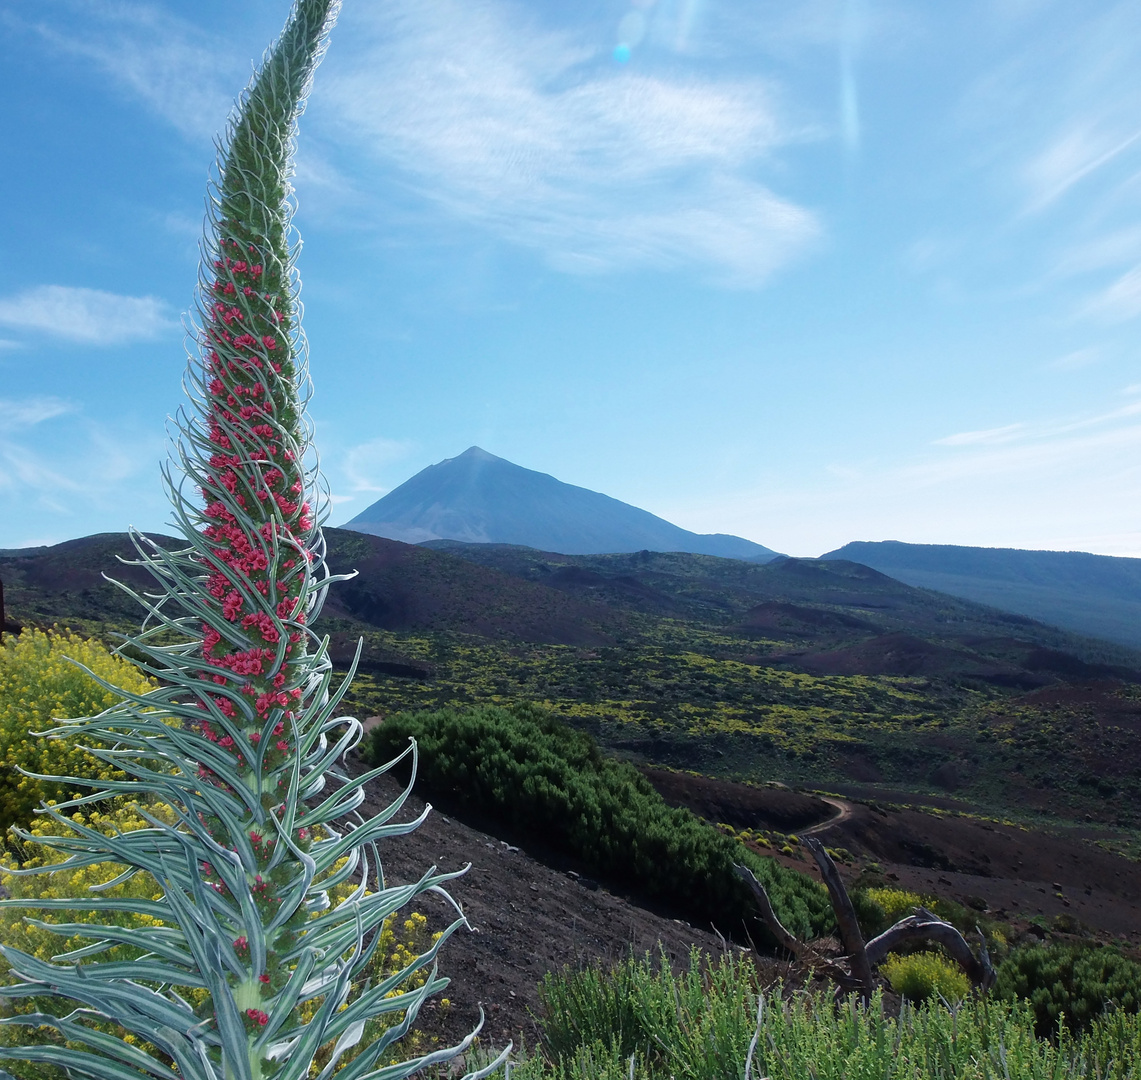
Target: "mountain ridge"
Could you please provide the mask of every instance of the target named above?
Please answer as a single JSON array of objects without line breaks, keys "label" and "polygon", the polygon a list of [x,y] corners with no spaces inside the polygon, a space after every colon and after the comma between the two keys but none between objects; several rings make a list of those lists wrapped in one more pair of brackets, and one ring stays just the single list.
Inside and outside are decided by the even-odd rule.
[{"label": "mountain ridge", "polygon": [[425,468],[347,522],[341,527],[410,543],[449,539],[469,543],[504,543],[569,554],[593,554],[644,550],[680,551],[765,562],[779,553],[743,538],[720,533],[700,534],[685,530],[649,512],[590,489],[568,484],[550,475],[524,468],[473,445],[461,454]]},{"label": "mountain ridge", "polygon": [[899,541],[856,541],[821,555],[822,560],[840,559],[861,562],[912,586],[929,589],[1006,610],[1090,636],[1141,648],[1141,559],[1077,552],[906,543]]}]

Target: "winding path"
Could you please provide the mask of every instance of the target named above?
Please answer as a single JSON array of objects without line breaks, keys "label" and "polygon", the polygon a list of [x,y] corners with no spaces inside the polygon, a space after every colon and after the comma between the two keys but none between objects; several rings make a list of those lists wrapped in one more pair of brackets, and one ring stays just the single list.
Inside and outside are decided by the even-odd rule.
[{"label": "winding path", "polygon": [[834,807],[838,811],[835,815],[823,822],[798,832],[801,837],[819,833],[843,822],[852,817],[855,807],[849,802],[839,798],[824,796],[817,796],[823,801]]}]

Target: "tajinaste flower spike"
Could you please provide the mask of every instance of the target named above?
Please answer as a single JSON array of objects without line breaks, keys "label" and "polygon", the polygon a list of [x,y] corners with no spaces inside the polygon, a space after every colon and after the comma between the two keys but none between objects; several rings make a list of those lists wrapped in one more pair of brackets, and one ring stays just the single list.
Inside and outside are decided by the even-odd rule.
[{"label": "tajinaste flower spike", "polygon": [[[64,721],[48,735],[80,739],[126,778],[104,783],[65,778],[91,794],[45,811],[69,828],[67,835],[35,838],[67,856],[56,871],[111,861],[127,867],[119,881],[145,870],[162,888],[161,900],[3,901],[6,905],[106,913],[103,924],[58,924],[54,930],[92,943],[46,963],[12,948],[2,950],[21,983],[2,988],[7,998],[50,994],[74,999],[80,1006],[64,1017],[34,1013],[1,1022],[57,1028],[65,1044],[0,1048],[0,1058],[46,1062],[90,1080],[136,1080],[140,1074],[172,1080],[304,1080],[319,1049],[334,1045],[320,1078],[395,1080],[461,1051],[471,1042],[399,1064],[383,1065],[427,998],[448,982],[436,976],[435,953],[463,918],[403,970],[372,985],[362,981],[386,918],[425,891],[439,892],[452,875],[429,872],[412,885],[385,888],[376,843],[420,824],[392,822],[408,791],[371,821],[357,815],[366,784],[396,762],[349,781],[337,764],[362,738],[358,720],[333,717],[353,673],[333,695],[327,645],[309,630],[330,582],[317,512],[323,505],[305,414],[308,380],[291,239],[291,165],[296,122],[339,6],[336,0],[297,0],[285,29],[238,104],[211,187],[196,331],[200,355],[192,358],[185,386],[194,409],[177,417],[179,473],[163,470],[176,521],[187,544],[171,552],[132,532],[139,558],[158,582],[158,592],[135,596],[148,611],[141,630],[126,643],[162,686],[144,695],[120,693],[126,701],[95,717]],[[137,797],[151,827],[110,837],[65,817],[67,808],[117,795]],[[109,1019],[158,1050],[157,1057],[92,1025]],[[359,1046],[367,1020],[394,1018],[370,1046]],[[120,944],[145,950],[137,960],[97,959]],[[328,890],[351,881],[348,898],[333,904]],[[121,915],[148,916],[147,925],[117,926]],[[407,989],[408,977],[427,969],[420,987]]]}]

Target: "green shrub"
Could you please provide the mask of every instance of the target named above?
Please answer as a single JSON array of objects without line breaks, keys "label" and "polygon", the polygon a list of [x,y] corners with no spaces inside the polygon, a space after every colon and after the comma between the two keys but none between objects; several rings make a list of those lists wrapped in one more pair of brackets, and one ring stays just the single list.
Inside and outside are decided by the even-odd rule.
[{"label": "green shrub", "polygon": [[866,940],[869,940],[885,930],[891,923],[883,907],[870,896],[871,890],[857,887],[850,889],[849,894],[857,920]]},{"label": "green shrub", "polygon": [[924,951],[905,955],[891,954],[880,967],[881,974],[887,979],[893,990],[914,1003],[938,996],[949,1002],[959,1001],[970,992],[970,981],[958,966],[939,953]]},{"label": "green shrub", "polygon": [[824,890],[813,881],[749,850],[684,809],[670,808],[633,766],[604,757],[592,739],[539,708],[523,704],[509,709],[490,705],[463,711],[449,709],[394,716],[372,732],[363,749],[365,759],[378,764],[396,757],[414,735],[420,750],[418,785],[452,812],[474,814],[516,827],[583,861],[592,874],[622,884],[684,912],[704,926],[713,921],[729,933],[740,933],[743,921],[760,934],[751,896],[732,868],[735,863],[746,863],[765,886],[784,925],[799,937],[815,937],[830,930],[834,919]]},{"label": "green shrub", "polygon": [[136,667],[112,655],[101,643],[67,632],[26,629],[17,637],[7,637],[0,648],[0,761],[0,833],[13,823],[24,824],[31,820],[35,808],[46,798],[64,798],[73,793],[67,785],[46,783],[20,775],[15,765],[32,772],[109,779],[116,771],[65,739],[47,739],[34,734],[53,727],[55,719],[95,715],[121,700],[121,696],[107,690],[69,661],[76,660],[107,681],[131,692],[144,693],[155,686]]},{"label": "green shrub", "polygon": [[995,993],[1002,998],[1025,998],[1032,1004],[1039,1035],[1057,1035],[1061,1016],[1070,1030],[1087,1029],[1093,1020],[1109,1010],[1132,1014],[1141,1012],[1141,965],[1107,946],[1056,943],[1048,945],[1032,945],[1016,947],[999,967]]},{"label": "green shrub", "polygon": [[596,965],[580,970],[545,975],[540,990],[544,1049],[554,1061],[573,1061],[586,1049],[596,1054],[603,1046],[623,1061],[635,1054],[649,1065],[670,1065],[670,1050],[685,1034],[692,1036],[712,1062],[743,1060],[754,1028],[756,996],[763,986],[751,958],[725,954],[715,963],[703,964],[700,952],[691,952],[688,970],[675,975],[664,953],[655,962],[648,953],[608,969]]},{"label": "green shrub", "polygon": [[887,1015],[879,994],[863,1009],[850,998],[838,1008],[832,994],[784,994],[779,987],[765,987],[749,959],[729,955],[712,962],[694,955],[686,972],[674,973],[665,962],[632,958],[610,970],[597,967],[549,974],[542,983],[542,1050],[512,1068],[512,1080],[708,1080],[742,1080],[752,1044],[751,1077],[775,1080],[890,1078],[897,1080],[1056,1080],[1089,1076],[1098,1080],[1135,1080],[1141,1063],[1141,1017],[1119,1014],[1094,1024],[1090,1031],[1055,1044],[1034,1035],[1034,1016],[1028,1003],[968,998],[952,1010],[937,1001],[906,1007],[898,1018]]}]

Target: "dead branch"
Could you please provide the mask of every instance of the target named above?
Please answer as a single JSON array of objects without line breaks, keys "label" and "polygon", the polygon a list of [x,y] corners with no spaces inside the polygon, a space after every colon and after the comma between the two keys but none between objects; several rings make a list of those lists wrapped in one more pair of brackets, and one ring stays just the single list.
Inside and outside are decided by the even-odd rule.
[{"label": "dead branch", "polygon": [[750,889],[758,906],[760,917],[781,948],[793,954],[797,959],[801,959],[808,951],[808,947],[785,928],[776,914],[765,889],[747,866],[737,864],[734,869],[743,879]]},{"label": "dead branch", "polygon": [[980,945],[979,961],[983,970],[983,979],[977,985],[981,992],[989,991],[996,981],[997,975],[992,965],[986,943],[986,936],[976,924],[975,930],[979,937]]},{"label": "dead branch", "polygon": [[870,963],[877,966],[890,953],[905,945],[928,941],[940,944],[958,964],[979,990],[988,990],[993,984],[996,975],[990,963],[983,936],[980,931],[982,942],[979,958],[975,956],[966,940],[954,926],[919,908],[921,914],[905,917],[867,944],[866,951]]},{"label": "dead branch", "polygon": [[836,915],[842,943],[852,968],[851,973],[821,955],[786,929],[777,916],[765,889],[747,867],[738,864],[735,869],[749,887],[756,901],[761,919],[779,944],[799,961],[831,977],[841,985],[858,989],[866,1002],[875,988],[872,971],[892,952],[905,945],[921,942],[934,942],[942,946],[964,971],[978,990],[985,992],[993,986],[996,977],[986,946],[985,937],[976,926],[980,941],[979,957],[975,956],[966,940],[956,928],[922,907],[916,908],[916,914],[904,918],[865,945],[850,897],[834,863],[820,842],[811,837],[804,840],[818,863]]},{"label": "dead branch", "polygon": [[850,897],[835,865],[822,843],[814,837],[807,837],[803,841],[814,857],[819,867],[835,913],[842,945],[849,958],[852,977],[856,980],[865,1003],[869,1001],[874,990],[872,967],[866,952],[863,936]]},{"label": "dead branch", "polygon": [[757,903],[761,919],[781,947],[793,954],[797,961],[817,972],[821,972],[845,987],[855,985],[855,981],[850,973],[821,954],[810,945],[801,941],[785,928],[777,916],[765,889],[747,866],[737,864],[735,869],[749,887]]},{"label": "dead branch", "polygon": [[942,945],[975,983],[981,982],[983,975],[982,966],[970,950],[969,946],[958,930],[948,923],[913,915],[904,918],[868,943],[866,951],[870,963],[879,964],[892,952],[898,951],[902,946],[929,941]]}]

